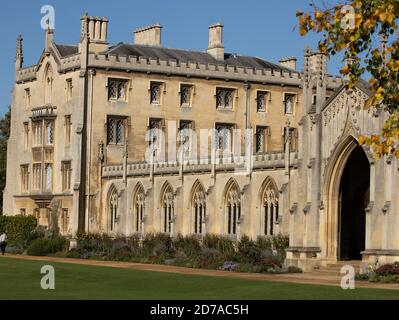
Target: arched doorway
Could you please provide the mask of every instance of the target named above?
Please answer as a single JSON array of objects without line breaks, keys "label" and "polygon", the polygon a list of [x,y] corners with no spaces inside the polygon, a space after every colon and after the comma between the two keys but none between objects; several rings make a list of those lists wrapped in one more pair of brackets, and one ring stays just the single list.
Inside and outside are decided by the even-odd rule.
[{"label": "arched doorway", "polygon": [[338,210],[339,208],[338,223],[338,250],[337,255],[339,260],[357,260],[361,259],[361,253],[365,248],[365,239],[366,219],[365,210],[368,205],[369,199],[370,177],[370,167],[368,159],[362,147],[357,145],[352,151],[345,164],[342,174],[339,187]]}]

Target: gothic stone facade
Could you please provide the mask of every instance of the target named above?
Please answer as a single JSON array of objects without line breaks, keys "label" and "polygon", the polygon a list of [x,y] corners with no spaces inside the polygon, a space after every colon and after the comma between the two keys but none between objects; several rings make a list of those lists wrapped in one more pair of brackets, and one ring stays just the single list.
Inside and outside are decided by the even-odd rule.
[{"label": "gothic stone facade", "polygon": [[[282,233],[291,237],[286,262],[308,269],[325,262],[340,259],[362,259],[366,262],[399,260],[399,206],[398,161],[390,156],[377,161],[357,143],[357,135],[379,132],[384,120],[383,112],[364,111],[362,107],[368,93],[367,85],[362,82],[350,92],[344,89],[342,79],[328,75],[325,56],[305,49],[303,71],[296,71],[296,58],[282,59],[278,65],[256,58],[224,53],[221,24],[209,26],[209,45],[205,52],[168,49],[161,46],[161,25],[154,25],[136,30],[133,44],[108,45],[106,19],[83,16],[80,42],[75,46],[56,44],[53,30],[46,30],[44,51],[36,65],[23,67],[22,37],[18,38],[15,66],[15,84],[13,93],[11,134],[8,145],[7,184],[4,194],[4,214],[36,215],[42,225],[57,224],[62,233],[73,236],[77,230],[126,234],[156,232],[191,234],[217,233],[238,237],[244,233],[252,237]],[[168,156],[176,156],[176,150],[168,148],[186,128],[197,132],[213,128],[218,132],[214,141],[219,150],[245,149],[253,138],[251,155],[252,170],[237,175],[235,163],[220,159],[209,145],[186,136],[178,142],[186,147],[184,154],[194,148],[209,156],[194,158],[189,152],[188,161],[147,162],[148,144],[164,146],[150,155],[158,158],[165,149]],[[253,137],[244,136],[244,129],[253,129]],[[234,136],[231,129],[242,129],[241,136]]]}]

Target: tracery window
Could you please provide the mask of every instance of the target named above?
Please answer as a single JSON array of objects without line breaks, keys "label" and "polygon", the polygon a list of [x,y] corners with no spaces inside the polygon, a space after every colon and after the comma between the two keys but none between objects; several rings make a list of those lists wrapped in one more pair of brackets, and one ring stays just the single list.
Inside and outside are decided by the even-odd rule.
[{"label": "tracery window", "polygon": [[110,194],[109,199],[109,204],[108,202],[109,210],[109,218],[110,224],[109,222],[110,231],[115,231],[118,218],[118,196],[117,192],[115,188],[114,187]]},{"label": "tracery window", "polygon": [[142,186],[139,186],[138,191],[137,189],[134,201],[135,221],[135,231],[138,232],[143,232],[143,220],[145,212],[145,197],[144,190]]},{"label": "tracery window", "polygon": [[226,200],[227,222],[227,233],[233,235],[237,235],[237,229],[238,225],[241,215],[241,198],[239,189],[236,183],[234,181],[228,189],[226,195]]},{"label": "tracery window", "polygon": [[203,234],[204,232],[204,226],[206,215],[206,198],[204,190],[201,184],[198,184],[198,185],[195,189],[193,198],[192,203],[192,207],[194,218],[193,225],[194,233],[199,234]]},{"label": "tracery window", "polygon": [[174,197],[172,188],[168,185],[167,185],[163,193],[162,199],[163,219],[163,231],[166,233],[171,233],[172,231],[172,226],[174,215]]},{"label": "tracery window", "polygon": [[265,189],[262,197],[264,213],[264,229],[263,231],[265,235],[272,235],[276,233],[276,224],[278,220],[279,216],[279,204],[278,191],[275,187],[273,182],[269,182]]}]

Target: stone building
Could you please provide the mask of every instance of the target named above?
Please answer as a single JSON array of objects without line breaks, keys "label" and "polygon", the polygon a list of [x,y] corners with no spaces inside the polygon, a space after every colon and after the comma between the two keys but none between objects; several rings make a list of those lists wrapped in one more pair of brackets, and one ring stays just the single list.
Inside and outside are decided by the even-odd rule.
[{"label": "stone building", "polygon": [[307,269],[327,261],[361,259],[366,262],[399,260],[399,203],[398,160],[390,156],[374,162],[372,155],[357,143],[358,134],[370,134],[381,130],[385,114],[361,108],[368,94],[367,83],[360,82],[352,91],[345,90],[342,79],[328,75],[326,56],[305,49],[303,70],[298,72],[295,58],[283,58],[277,65],[259,58],[226,53],[223,48],[221,23],[210,26],[208,48],[203,52],[169,49],[161,45],[161,26],[157,24],[135,30],[133,43],[109,44],[107,38],[108,19],[82,16],[81,36],[78,45],[63,45],[54,41],[52,29],[45,31],[45,48],[36,65],[23,67],[22,37],[18,37],[15,64],[15,84],[13,92],[11,133],[8,146],[7,185],[4,191],[4,213],[9,214],[35,215],[41,224],[56,223],[64,234],[73,236],[77,230],[126,234],[156,232],[191,234],[217,233],[238,237],[244,233],[255,239],[258,235],[287,234],[291,237],[286,262]]}]

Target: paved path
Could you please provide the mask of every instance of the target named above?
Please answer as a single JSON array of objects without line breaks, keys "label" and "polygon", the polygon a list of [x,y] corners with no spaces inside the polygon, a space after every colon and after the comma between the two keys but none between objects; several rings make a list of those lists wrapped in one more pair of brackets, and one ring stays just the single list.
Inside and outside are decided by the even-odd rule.
[{"label": "paved path", "polygon": [[[268,274],[250,273],[232,272],[213,270],[189,268],[174,266],[125,262],[109,261],[87,260],[83,259],[31,256],[6,254],[6,257],[24,260],[45,261],[95,266],[99,266],[150,271],[175,273],[191,275],[217,276],[233,278],[257,280],[277,281],[306,284],[328,285],[335,286],[340,286],[341,276],[339,273],[330,272],[325,270],[296,274]],[[355,286],[359,288],[390,289],[399,290],[399,284],[387,284],[363,282],[357,281]]]}]

